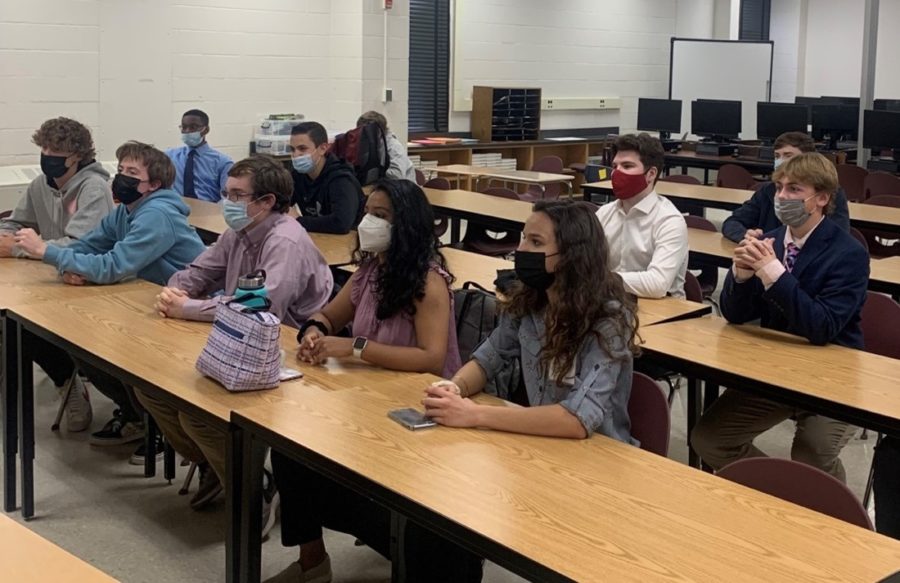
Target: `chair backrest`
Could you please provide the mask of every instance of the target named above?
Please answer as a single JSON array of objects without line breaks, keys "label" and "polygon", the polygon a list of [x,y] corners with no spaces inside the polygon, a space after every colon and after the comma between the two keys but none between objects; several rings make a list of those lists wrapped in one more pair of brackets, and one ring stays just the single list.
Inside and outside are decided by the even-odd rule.
[{"label": "chair backrest", "polygon": [[473,282],[465,282],[461,288],[454,291],[454,302],[459,350],[463,362],[467,362],[475,348],[487,337],[496,326],[498,299],[494,294]]},{"label": "chair backrest", "polygon": [[900,328],[900,305],[889,296],[869,291],[861,313],[861,323],[866,351],[896,359],[900,359],[900,342],[897,338],[897,332]]},{"label": "chair backrest", "polygon": [[689,271],[685,271],[685,285],[684,283],[685,298],[690,301],[701,303],[705,300],[704,299],[702,288],[696,276]]},{"label": "chair backrest", "polygon": [[867,241],[865,237],[859,230],[854,227],[850,227],[850,234],[865,248],[868,253],[869,247]]},{"label": "chair backrest", "polygon": [[868,529],[873,530],[871,522],[865,509],[847,486],[832,476],[814,467],[792,460],[763,457],[743,459],[728,465],[717,472],[720,477],[769,494],[785,500]]},{"label": "chair backrest", "polygon": [[694,215],[684,215],[685,220],[688,227],[707,231],[718,232],[718,230],[713,223],[706,218]]},{"label": "chair backrest", "polygon": [[416,182],[419,186],[423,186],[426,182],[426,178],[425,175],[420,169],[416,168],[415,170]]},{"label": "chair backrest", "polygon": [[699,185],[701,184],[700,180],[695,177],[689,175],[677,174],[673,174],[671,175],[662,177],[658,180],[665,182],[680,183],[684,184]]},{"label": "chair backrest", "polygon": [[866,198],[865,189],[865,181],[869,171],[854,164],[838,164],[836,167],[840,186],[845,190],[848,200],[856,202],[861,202]]},{"label": "chair backrest", "polygon": [[[532,171],[560,174],[564,171],[564,164],[560,157],[553,155],[548,155],[540,158],[534,162],[531,168]],[[543,190],[537,185],[530,185],[527,191],[533,198],[557,199],[561,191],[560,183],[546,184]]]},{"label": "chair backrest", "polygon": [[716,182],[716,186],[727,188],[755,190],[757,183],[748,170],[735,164],[725,164],[719,169]]},{"label": "chair backrest", "polygon": [[877,195],[900,195],[900,178],[885,172],[870,172],[865,178],[864,182],[865,200]]},{"label": "chair backrest", "polygon": [[447,178],[440,177],[436,177],[428,180],[422,186],[426,188],[431,188],[443,190],[451,190],[451,184]]},{"label": "chair backrest", "polygon": [[890,194],[877,194],[869,197],[863,202],[866,204],[891,207],[900,207],[900,192],[896,195]]},{"label": "chair backrest", "polygon": [[521,200],[520,196],[513,190],[503,187],[490,187],[482,191],[482,194],[484,194],[517,200]]},{"label": "chair backrest", "polygon": [[670,426],[670,412],[667,399],[659,386],[648,375],[634,371],[630,398],[628,404],[628,411],[631,423],[631,435],[639,441],[641,449],[666,457],[668,453]]}]

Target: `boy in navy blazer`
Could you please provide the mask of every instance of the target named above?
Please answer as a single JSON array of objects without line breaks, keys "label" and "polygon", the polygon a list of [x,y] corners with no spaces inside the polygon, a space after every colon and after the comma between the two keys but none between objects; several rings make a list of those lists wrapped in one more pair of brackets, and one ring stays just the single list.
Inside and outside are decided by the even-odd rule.
[{"label": "boy in navy blazer", "polygon": [[[819,153],[804,153],[785,162],[773,175],[776,191],[773,210],[784,225],[760,237],[748,236],[735,248],[733,266],[727,276],[720,300],[722,312],[729,322],[740,324],[759,319],[761,326],[805,337],[812,344],[823,345],[829,342],[858,349],[864,348],[859,316],[865,300],[869,273],[869,259],[866,251],[854,238],[825,216],[833,210],[838,184],[836,169],[830,161]],[[809,464],[845,481],[844,469],[838,455],[856,429],[850,425],[744,392],[728,389],[703,416],[692,433],[692,444],[707,464],[717,469],[741,458],[766,455],[752,444],[756,436],[788,418],[796,420],[796,431],[791,453],[792,459]]]}]

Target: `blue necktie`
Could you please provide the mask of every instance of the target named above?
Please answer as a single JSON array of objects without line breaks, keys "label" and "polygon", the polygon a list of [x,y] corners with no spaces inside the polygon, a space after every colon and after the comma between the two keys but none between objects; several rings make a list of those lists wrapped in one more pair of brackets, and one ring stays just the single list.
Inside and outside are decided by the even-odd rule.
[{"label": "blue necktie", "polygon": [[786,269],[789,273],[792,272],[796,262],[797,257],[800,251],[800,250],[793,242],[789,242],[786,247],[786,252],[784,258],[784,265]]},{"label": "blue necktie", "polygon": [[194,165],[197,152],[193,149],[191,149],[188,154],[186,164],[185,163],[183,186],[183,195],[192,198],[197,198],[195,190],[194,173]]}]

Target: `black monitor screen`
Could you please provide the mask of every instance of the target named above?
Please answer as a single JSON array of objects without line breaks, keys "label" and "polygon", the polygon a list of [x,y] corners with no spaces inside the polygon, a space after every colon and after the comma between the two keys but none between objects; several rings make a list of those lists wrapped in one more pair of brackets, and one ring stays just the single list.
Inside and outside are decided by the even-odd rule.
[{"label": "black monitor screen", "polygon": [[738,101],[714,100],[694,100],[692,104],[692,122],[691,133],[702,136],[715,136],[736,137],[740,134],[742,126],[741,119],[741,108],[742,102]]},{"label": "black monitor screen", "polygon": [[807,105],[803,105],[780,103],[757,102],[757,137],[763,139],[774,139],[783,133],[795,131],[806,133],[809,114]]},{"label": "black monitor screen", "polygon": [[820,97],[820,103],[824,104],[843,105],[855,106],[858,108],[860,104],[860,97],[825,96]]},{"label": "black monitor screen", "polygon": [[900,99],[875,99],[873,107],[875,110],[879,110],[900,111]]},{"label": "black monitor screen", "polygon": [[864,115],[864,124],[863,147],[879,150],[884,149],[900,149],[900,111],[877,111],[865,110]]},{"label": "black monitor screen", "polygon": [[795,96],[795,104],[801,104],[811,106],[819,103],[821,98],[817,97]]},{"label": "black monitor screen", "polygon": [[681,133],[681,118],[682,104],[681,100],[656,99],[648,98],[639,98],[638,107],[637,129],[641,131],[654,131],[676,133]]},{"label": "black monitor screen", "polygon": [[814,105],[812,109],[812,123],[814,136],[819,138],[825,134],[833,135],[838,134],[852,136],[857,133],[859,118],[859,107],[836,105]]}]

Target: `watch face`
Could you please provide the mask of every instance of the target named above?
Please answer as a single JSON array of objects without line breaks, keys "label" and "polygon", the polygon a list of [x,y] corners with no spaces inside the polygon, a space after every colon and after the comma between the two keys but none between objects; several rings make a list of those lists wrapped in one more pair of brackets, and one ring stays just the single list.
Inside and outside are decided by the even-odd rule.
[{"label": "watch face", "polygon": [[356,350],[362,350],[365,346],[367,342],[366,338],[362,337],[358,337],[354,340],[353,347]]}]

